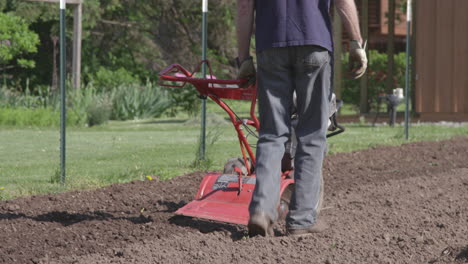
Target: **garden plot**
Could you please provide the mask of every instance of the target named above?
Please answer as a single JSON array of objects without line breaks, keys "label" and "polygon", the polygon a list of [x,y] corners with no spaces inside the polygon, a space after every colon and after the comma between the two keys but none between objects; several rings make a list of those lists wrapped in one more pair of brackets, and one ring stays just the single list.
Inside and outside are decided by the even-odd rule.
[{"label": "garden plot", "polygon": [[248,238],[246,227],[194,219],[174,215],[174,211],[192,199],[204,174],[202,172],[178,177],[168,181],[150,180],[119,184],[90,191],[77,191],[53,195],[35,196],[0,202],[0,263],[285,263],[467,263],[468,257],[468,137],[459,138],[438,142],[424,142],[407,144],[399,147],[376,147],[367,150],[328,156],[324,166],[325,194],[324,210],[321,215],[331,227],[323,233],[302,237],[286,237],[283,223],[278,226],[275,237],[267,238],[260,237]]}]

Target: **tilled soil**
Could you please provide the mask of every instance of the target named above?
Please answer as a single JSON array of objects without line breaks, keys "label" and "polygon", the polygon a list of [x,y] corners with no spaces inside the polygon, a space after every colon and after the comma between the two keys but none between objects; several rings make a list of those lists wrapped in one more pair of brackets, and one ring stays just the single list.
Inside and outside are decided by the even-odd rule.
[{"label": "tilled soil", "polygon": [[328,156],[324,164],[325,200],[321,217],[331,226],[323,233],[299,237],[289,237],[284,235],[284,225],[277,226],[275,237],[265,238],[261,237],[247,238],[246,227],[207,221],[174,215],[174,211],[190,201],[195,194],[204,173],[196,173],[179,177],[168,181],[137,181],[126,184],[117,184],[97,190],[72,192],[55,195],[35,196],[0,202],[0,263],[468,263],[468,138],[461,137],[446,141],[412,143],[397,147],[378,147],[362,151]]}]

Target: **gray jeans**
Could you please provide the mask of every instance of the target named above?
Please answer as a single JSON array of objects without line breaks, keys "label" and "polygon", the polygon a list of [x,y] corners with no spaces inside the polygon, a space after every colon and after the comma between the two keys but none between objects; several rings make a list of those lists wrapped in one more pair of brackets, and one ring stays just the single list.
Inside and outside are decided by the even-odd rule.
[{"label": "gray jeans", "polygon": [[297,112],[299,117],[296,129],[297,143],[297,148],[295,156],[295,186],[287,218],[287,224],[290,229],[307,228],[315,223],[317,215],[317,209],[320,192],[320,180],[326,142],[326,135],[328,120],[328,106],[331,95],[331,57],[329,51],[317,46],[298,46],[292,47],[267,49],[257,54],[258,72],[258,99],[260,123],[260,135],[257,145],[256,156],[257,160],[256,169],[257,182],[249,209],[251,214],[262,210],[276,222],[278,215],[277,210],[280,199],[280,186],[281,162],[285,149],[285,145],[291,133],[291,111],[293,100],[293,91],[297,93]]}]

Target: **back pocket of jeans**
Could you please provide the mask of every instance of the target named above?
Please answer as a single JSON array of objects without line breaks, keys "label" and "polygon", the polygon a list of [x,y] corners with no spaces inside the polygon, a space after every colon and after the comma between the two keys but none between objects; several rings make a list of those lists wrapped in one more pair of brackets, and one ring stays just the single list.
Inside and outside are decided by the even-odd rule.
[{"label": "back pocket of jeans", "polygon": [[304,56],[302,62],[304,67],[320,67],[329,62],[330,58],[329,52],[326,50],[316,50],[318,51],[313,51]]}]

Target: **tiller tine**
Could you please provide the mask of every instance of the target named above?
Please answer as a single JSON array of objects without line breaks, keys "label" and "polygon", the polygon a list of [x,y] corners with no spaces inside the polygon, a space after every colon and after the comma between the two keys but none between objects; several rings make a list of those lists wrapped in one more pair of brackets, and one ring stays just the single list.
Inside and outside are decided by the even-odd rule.
[{"label": "tiller tine", "polygon": [[248,207],[255,187],[255,177],[243,176],[241,182],[241,188],[239,188],[239,176],[237,175],[214,173],[205,176],[200,185],[200,187],[194,201],[193,201],[176,211],[176,214],[219,221],[245,225],[248,223],[249,215]]},{"label": "tiller tine", "polygon": [[[254,175],[250,176],[233,175],[231,174],[212,173],[205,176],[201,183],[197,194],[194,200],[183,207],[176,211],[176,214],[181,215],[212,220],[217,221],[243,225],[247,225],[249,218],[249,206],[255,186],[256,179]],[[286,179],[281,181],[281,195],[287,186],[294,182],[290,179]]]}]

